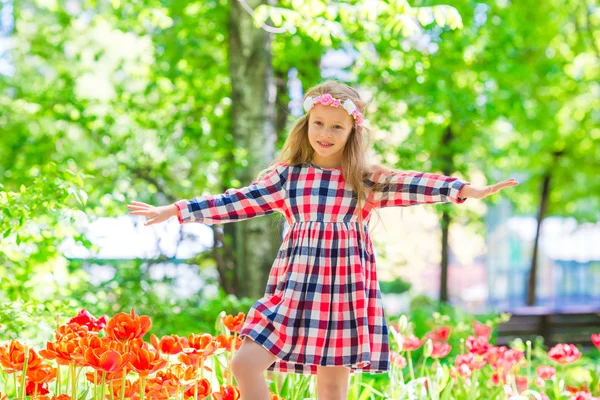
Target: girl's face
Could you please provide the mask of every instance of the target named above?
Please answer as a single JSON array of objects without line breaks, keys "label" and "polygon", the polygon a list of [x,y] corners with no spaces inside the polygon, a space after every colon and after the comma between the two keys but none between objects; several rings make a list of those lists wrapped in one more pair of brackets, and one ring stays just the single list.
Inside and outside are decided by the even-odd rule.
[{"label": "girl's face", "polygon": [[327,105],[317,104],[311,109],[309,116],[308,135],[310,143],[315,151],[313,158],[314,163],[325,168],[330,167],[337,167],[341,166],[344,147],[352,130],[354,122],[353,118],[341,107],[335,107]]}]

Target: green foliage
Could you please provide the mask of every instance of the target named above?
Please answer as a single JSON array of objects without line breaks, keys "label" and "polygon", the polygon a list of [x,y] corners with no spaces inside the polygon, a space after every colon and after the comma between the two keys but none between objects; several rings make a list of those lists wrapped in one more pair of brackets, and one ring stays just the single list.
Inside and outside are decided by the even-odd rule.
[{"label": "green foliage", "polygon": [[392,293],[397,294],[401,294],[409,291],[412,285],[411,283],[406,281],[399,277],[397,277],[391,281],[380,281],[380,286],[381,292],[385,294]]}]

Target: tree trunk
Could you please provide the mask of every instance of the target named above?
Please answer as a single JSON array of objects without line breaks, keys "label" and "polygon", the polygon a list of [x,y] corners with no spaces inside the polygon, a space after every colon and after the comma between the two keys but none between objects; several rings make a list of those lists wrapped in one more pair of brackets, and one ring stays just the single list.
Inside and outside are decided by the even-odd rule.
[{"label": "tree trunk", "polygon": [[[547,172],[543,180],[541,193],[540,204],[537,221],[536,232],[531,263],[530,272],[528,281],[527,300],[527,305],[531,306],[535,305],[536,293],[537,269],[537,265],[539,242],[543,220],[547,214],[550,186],[552,176],[550,172]],[[555,166],[559,163],[561,157],[565,154],[565,150],[553,152],[553,161],[552,165]]]},{"label": "tree trunk", "polygon": [[442,253],[441,262],[440,285],[439,298],[440,302],[448,302],[449,298],[448,287],[448,275],[449,247],[448,243],[449,233],[450,216],[447,211],[443,211],[442,216],[442,247],[441,249]]},{"label": "tree trunk", "polygon": [[[259,171],[265,168],[273,159],[275,155],[276,136],[273,124],[276,90],[273,82],[271,62],[271,38],[269,33],[255,26],[252,16],[241,7],[239,0],[231,0],[231,10],[229,22],[229,66],[232,90],[231,118],[233,135],[237,148],[246,149],[249,166],[235,175],[246,185],[251,183]],[[269,272],[281,242],[281,236],[273,221],[274,216],[252,218],[246,221],[224,224],[225,237],[232,237],[230,250],[223,256],[234,264],[235,285],[225,287],[235,287],[235,295],[257,298],[263,295]],[[263,0],[249,0],[245,2],[253,9],[266,2]]]},{"label": "tree trunk", "polygon": [[543,178],[540,204],[537,221],[536,231],[534,243],[529,277],[528,281],[527,300],[527,305],[531,306],[535,305],[536,292],[537,270],[538,248],[542,222],[545,216],[548,200],[549,187],[551,178],[550,173],[547,173]]},{"label": "tree trunk", "polygon": [[[448,282],[448,277],[449,273],[448,269],[449,257],[449,228],[451,221],[450,212],[443,208],[442,212],[441,227],[442,232],[441,251],[440,281],[439,296],[440,302],[446,303],[449,301]],[[453,168],[452,155],[443,153],[442,158],[445,167],[443,170],[443,174],[447,176],[451,176]],[[451,126],[449,124],[444,131],[442,139],[442,148],[444,152],[447,148],[448,149],[453,137]]]}]

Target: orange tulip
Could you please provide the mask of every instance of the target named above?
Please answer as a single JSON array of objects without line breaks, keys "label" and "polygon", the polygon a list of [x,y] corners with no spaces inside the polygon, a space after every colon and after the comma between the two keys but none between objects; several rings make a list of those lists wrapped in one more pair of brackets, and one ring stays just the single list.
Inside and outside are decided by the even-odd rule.
[{"label": "orange tulip", "polygon": [[187,343],[187,347],[184,347],[184,352],[188,354],[198,354],[207,357],[213,354],[219,348],[218,343],[213,336],[207,333],[197,335],[192,333],[188,337]]},{"label": "orange tulip", "polygon": [[143,337],[150,329],[152,324],[149,316],[140,316],[136,315],[133,308],[132,309],[130,314],[124,313],[119,313],[110,319],[105,329],[108,336],[118,341],[128,341],[134,339]]},{"label": "orange tulip", "polygon": [[286,400],[283,397],[279,396],[278,395],[274,393],[270,393],[270,400]]},{"label": "orange tulip", "polygon": [[38,368],[30,370],[28,369],[26,375],[29,380],[37,384],[43,383],[47,383],[53,381],[56,377],[56,368],[49,365],[42,365]]},{"label": "orange tulip", "polygon": [[152,334],[150,338],[152,345],[154,348],[162,353],[173,355],[181,353],[183,351],[183,347],[181,339],[179,336],[175,335],[163,336],[159,341],[156,335]]},{"label": "orange tulip", "polygon": [[212,393],[214,400],[236,400],[240,399],[240,392],[238,388],[232,385],[231,386],[227,385],[229,386],[220,386],[219,391],[220,392],[216,392]]},{"label": "orange tulip", "polygon": [[167,361],[161,358],[158,352],[149,350],[142,348],[135,348],[130,351],[131,356],[130,363],[131,368],[135,371],[142,377],[146,377],[150,374],[153,373],[162,368],[167,364]]},{"label": "orange tulip", "polygon": [[[124,398],[129,399],[133,398],[136,394],[139,396],[140,389],[139,385],[139,381],[131,382],[127,379],[125,382],[125,389]],[[122,379],[118,379],[113,382],[113,395],[115,396],[110,396],[110,390],[106,397],[109,399],[112,398],[116,399],[120,399],[122,387]]]},{"label": "orange tulip", "polygon": [[[4,371],[8,373],[12,373],[23,370],[25,358],[25,346],[16,340],[12,340],[9,345],[0,346],[0,365],[4,366]],[[28,370],[32,370],[40,367],[42,360],[38,355],[33,348],[29,348],[28,355]]]},{"label": "orange tulip", "polygon": [[197,374],[195,366],[185,366],[181,364],[172,364],[169,368],[169,372],[175,377],[176,377],[180,384],[185,385],[193,383],[197,378]]},{"label": "orange tulip", "polygon": [[[200,400],[204,399],[209,398],[209,396],[212,391],[210,383],[206,378],[200,380],[197,384],[197,389],[198,399]],[[195,397],[195,389],[194,385],[192,385],[186,389],[184,393],[185,398],[191,397]]]},{"label": "orange tulip", "polygon": [[88,365],[100,372],[114,373],[123,369],[128,363],[130,359],[130,354],[122,354],[115,350],[109,349],[105,348],[92,349],[88,348],[85,354],[86,361]]},{"label": "orange tulip", "polygon": [[72,360],[74,360],[78,365],[83,366],[87,366],[85,358],[85,353],[88,348],[102,348],[109,345],[109,342],[113,339],[106,337],[101,338],[95,335],[90,335],[83,337],[79,338],[77,345],[73,351],[70,355]]},{"label": "orange tulip", "polygon": [[[181,354],[178,356],[178,360],[182,363],[188,366],[191,366],[198,369],[201,359],[205,359],[204,355],[200,354],[188,353],[190,354]],[[212,369],[205,365],[203,365],[204,370],[209,371],[207,372],[212,372]]]},{"label": "orange tulip", "polygon": [[236,335],[227,336],[223,334],[220,334],[215,338],[218,343],[219,348],[222,348],[228,351],[231,351],[232,342],[235,338],[235,350],[238,350],[240,348],[243,341],[239,339],[240,338]]},{"label": "orange tulip", "polygon": [[150,378],[146,381],[146,387],[148,398],[154,399],[157,398],[164,398],[165,393],[169,396],[174,396],[180,384],[178,378],[169,370],[159,370],[154,377]]},{"label": "orange tulip", "polygon": [[[86,379],[87,381],[95,385],[101,385],[102,383],[102,373],[97,373],[96,376],[96,383],[94,380],[94,373],[92,372],[87,372],[85,373]],[[114,373],[108,374],[107,374],[105,378],[105,382],[117,381],[121,380],[124,374],[125,371],[126,370],[122,369]]]},{"label": "orange tulip", "polygon": [[0,395],[0,400],[7,400],[7,394],[4,394],[4,396],[1,392]]},{"label": "orange tulip", "polygon": [[57,342],[65,337],[84,337],[89,335],[89,331],[87,327],[83,326],[73,323],[67,324],[60,325],[58,329],[55,332],[55,338]]},{"label": "orange tulip", "polygon": [[61,395],[51,397],[43,395],[41,396],[34,397],[32,400],[71,400],[71,398],[69,395],[65,394],[59,394]]},{"label": "orange tulip", "polygon": [[222,321],[229,331],[234,332],[239,334],[243,326],[245,318],[245,313],[239,312],[237,316],[230,315],[226,315],[222,317]]},{"label": "orange tulip", "polygon": [[70,338],[68,336],[64,336],[64,338],[57,341],[56,343],[52,342],[46,342],[46,349],[43,349],[39,352],[41,356],[48,360],[56,360],[58,364],[63,365],[69,365],[72,360],[73,360],[72,356],[76,349],[78,344],[77,341],[71,339],[73,336]]}]

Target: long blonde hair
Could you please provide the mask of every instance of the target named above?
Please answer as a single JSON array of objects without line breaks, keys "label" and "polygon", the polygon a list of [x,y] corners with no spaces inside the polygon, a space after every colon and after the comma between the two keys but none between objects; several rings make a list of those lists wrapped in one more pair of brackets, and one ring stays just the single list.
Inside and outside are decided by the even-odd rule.
[{"label": "long blonde hair", "polygon": [[[343,151],[341,171],[344,179],[351,187],[357,198],[357,206],[361,228],[363,223],[362,212],[363,204],[368,201],[369,193],[373,191],[380,191],[390,182],[375,184],[370,187],[366,186],[364,181],[375,172],[393,173],[402,171],[379,164],[371,164],[365,155],[371,143],[371,131],[363,125],[358,127],[355,122],[349,135]],[[272,170],[279,163],[294,165],[310,162],[315,152],[309,141],[308,130],[309,112],[298,118],[293,125],[280,153],[267,168],[259,172],[257,179]],[[327,93],[342,101],[350,98],[364,116],[367,103],[362,100],[358,92],[346,84],[333,80],[327,80],[305,91],[304,99],[309,96],[315,97]],[[362,237],[362,227],[360,231]]]}]

